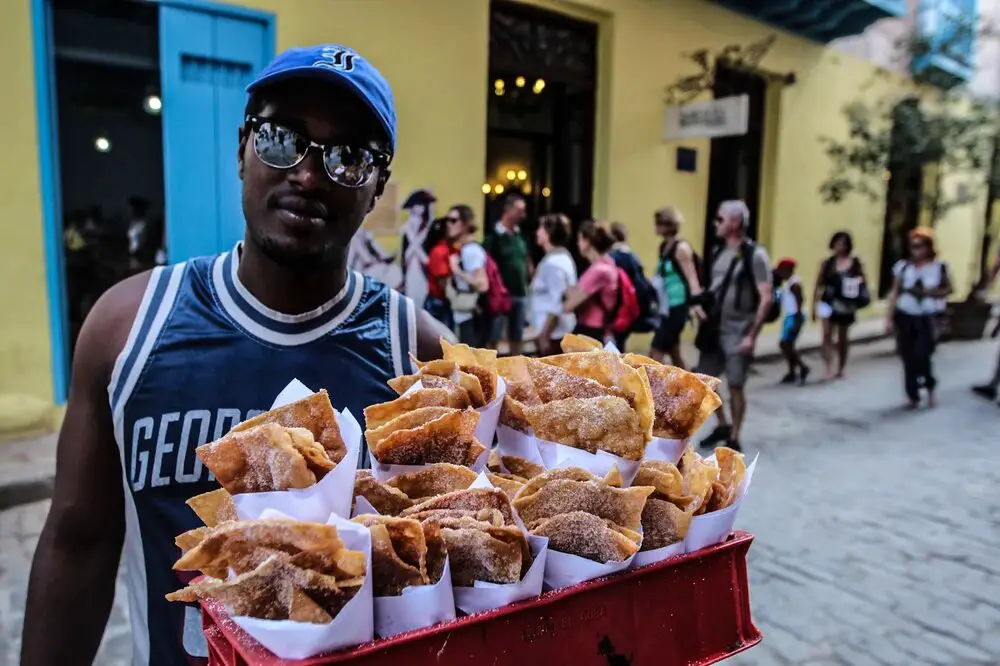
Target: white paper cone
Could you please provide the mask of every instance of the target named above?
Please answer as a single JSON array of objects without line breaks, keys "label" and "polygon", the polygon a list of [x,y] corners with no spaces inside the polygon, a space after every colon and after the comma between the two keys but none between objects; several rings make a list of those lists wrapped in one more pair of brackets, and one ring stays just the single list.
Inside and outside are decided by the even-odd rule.
[{"label": "white paper cone", "polygon": [[660,438],[655,438],[647,444],[644,459],[649,460],[670,462],[676,464],[680,459],[690,440],[671,440]]},{"label": "white paper cone", "polygon": [[660,548],[647,551],[641,551],[635,554],[631,566],[633,569],[662,561],[670,558],[679,556],[685,554],[685,544],[683,540],[673,544]]},{"label": "white paper cone", "polygon": [[639,469],[641,461],[628,460],[604,451],[599,451],[595,454],[569,446],[543,440],[536,438],[537,447],[545,468],[549,470],[571,467],[580,467],[598,476],[603,477],[609,473],[613,467],[617,467],[623,478],[623,487],[629,487],[634,479]]},{"label": "white paper cone", "polygon": [[454,619],[456,614],[450,571],[450,562],[446,559],[442,576],[436,584],[403,588],[401,596],[374,597],[375,633],[382,638],[386,638],[408,631],[423,628]]},{"label": "white paper cone", "polygon": [[498,453],[502,456],[511,456],[520,458],[544,467],[544,462],[539,452],[535,438],[529,434],[501,425],[497,429],[496,433],[498,442],[497,447]]},{"label": "white paper cone", "polygon": [[747,468],[746,473],[737,492],[737,498],[731,506],[721,510],[693,517],[685,541],[685,552],[690,553],[725,541],[732,532],[740,506],[750,486],[759,454],[757,455]]},{"label": "white paper cone", "polygon": [[608,340],[604,346],[604,350],[610,352],[617,354],[621,354],[621,352],[616,345],[613,340]]},{"label": "white paper cone", "polygon": [[546,588],[556,590],[572,586],[579,583],[626,570],[630,567],[634,559],[635,555],[622,562],[601,563],[578,556],[549,549],[547,557],[544,578]]},{"label": "white paper cone", "polygon": [[265,620],[239,616],[231,618],[235,623],[279,658],[292,660],[306,658],[371,641],[374,635],[374,618],[371,575],[372,570],[371,551],[371,539],[367,528],[337,516],[330,516],[326,522],[337,527],[338,532],[346,547],[365,553],[368,573],[361,588],[330,623],[324,625],[283,620]]},{"label": "white paper cone", "polygon": [[356,496],[354,503],[354,509],[351,515],[352,518],[362,515],[370,514],[377,515],[381,515],[370,503],[367,499],[362,496]]},{"label": "white paper cone", "polygon": [[548,539],[527,534],[527,538],[534,560],[527,573],[518,584],[497,584],[475,580],[474,587],[453,587],[456,608],[469,615],[502,607],[521,600],[541,595],[548,552]]},{"label": "white paper cone", "polygon": [[475,431],[476,438],[488,449],[492,447],[500,413],[503,403],[506,390],[506,385],[503,377],[498,377],[496,396],[490,403],[483,407],[476,410],[480,415]]}]

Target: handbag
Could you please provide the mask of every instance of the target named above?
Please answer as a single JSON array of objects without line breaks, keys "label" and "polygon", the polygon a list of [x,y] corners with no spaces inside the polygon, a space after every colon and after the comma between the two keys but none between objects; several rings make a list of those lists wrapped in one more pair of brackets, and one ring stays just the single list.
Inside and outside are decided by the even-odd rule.
[{"label": "handbag", "polygon": [[450,305],[453,312],[472,313],[477,312],[480,294],[474,291],[467,292],[459,290],[453,278],[446,283],[446,297]]},{"label": "handbag", "polygon": [[721,309],[732,280],[737,263],[741,261],[741,256],[738,252],[733,258],[721,284],[718,293],[706,292],[701,300],[708,317],[700,323],[696,334],[695,343],[696,348],[703,354],[714,352],[720,350],[721,322]]}]

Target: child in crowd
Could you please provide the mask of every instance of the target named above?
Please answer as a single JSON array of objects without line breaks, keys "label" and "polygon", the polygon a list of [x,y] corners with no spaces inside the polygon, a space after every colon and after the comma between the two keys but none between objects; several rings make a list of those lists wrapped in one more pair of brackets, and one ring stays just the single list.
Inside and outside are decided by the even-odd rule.
[{"label": "child in crowd", "polygon": [[783,316],[780,341],[781,351],[788,364],[788,373],[782,378],[781,383],[786,384],[798,383],[804,385],[811,369],[803,361],[796,347],[796,342],[805,321],[804,308],[804,298],[800,278],[795,274],[796,262],[790,258],[784,258],[778,262],[773,274],[775,287],[780,294],[780,300]]}]

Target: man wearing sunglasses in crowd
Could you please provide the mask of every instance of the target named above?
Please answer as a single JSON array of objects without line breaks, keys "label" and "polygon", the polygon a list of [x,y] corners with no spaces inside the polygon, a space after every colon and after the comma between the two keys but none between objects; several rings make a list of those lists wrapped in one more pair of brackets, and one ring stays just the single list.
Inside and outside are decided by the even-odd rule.
[{"label": "man wearing sunglasses in crowd", "polygon": [[164,595],[184,585],[170,567],[179,555],[174,536],[201,524],[184,500],[219,487],[194,454],[195,447],[224,435],[234,425],[265,410],[294,377],[313,389],[327,388],[334,406],[360,417],[365,406],[395,397],[386,380],[411,371],[410,352],[426,359],[440,356],[439,335],[451,335],[404,297],[346,268],[349,243],[385,188],[396,143],[396,118],[390,86],[372,65],[351,49],[328,45],[287,51],[276,58],[248,87],[250,98],[239,136],[238,162],[246,229],[244,242],[218,256],[198,258],[131,277],[108,291],[89,314],[79,338],[66,414],[58,446],[56,479],[51,509],[38,544],[29,584],[22,652],[24,666],[92,663],[111,609],[120,555],[124,552],[135,665],[203,663],[207,652],[196,607],[165,602]]}]

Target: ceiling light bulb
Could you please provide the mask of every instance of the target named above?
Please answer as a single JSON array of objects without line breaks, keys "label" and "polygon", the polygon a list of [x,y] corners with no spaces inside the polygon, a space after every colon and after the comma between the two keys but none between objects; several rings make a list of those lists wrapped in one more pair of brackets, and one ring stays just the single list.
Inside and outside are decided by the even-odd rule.
[{"label": "ceiling light bulb", "polygon": [[105,153],[109,152],[111,148],[111,144],[108,138],[101,136],[96,138],[94,144],[96,150],[100,152]]}]

